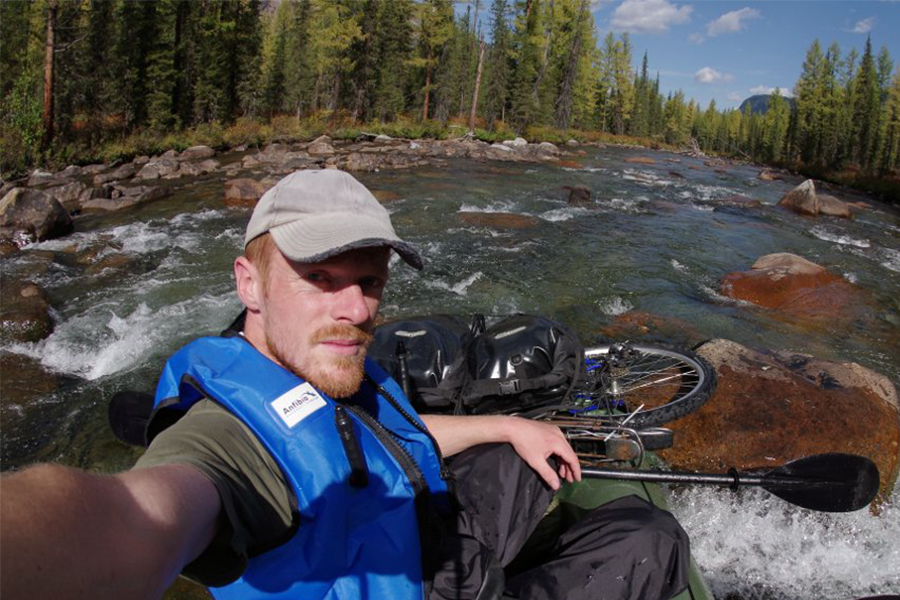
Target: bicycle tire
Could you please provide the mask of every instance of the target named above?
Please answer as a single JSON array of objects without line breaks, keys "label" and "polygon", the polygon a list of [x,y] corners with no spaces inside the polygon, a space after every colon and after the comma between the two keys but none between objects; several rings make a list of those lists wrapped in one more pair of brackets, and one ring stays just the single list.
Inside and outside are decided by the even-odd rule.
[{"label": "bicycle tire", "polygon": [[[632,412],[639,406],[645,406],[628,421],[629,426],[637,428],[656,427],[687,415],[703,405],[712,395],[716,386],[715,370],[701,357],[689,351],[642,344],[628,344],[638,355],[626,365],[618,369],[628,369],[619,379],[621,397]],[[585,359],[599,359],[607,355],[611,343],[586,349]],[[624,411],[621,415],[605,415],[609,419],[622,422],[631,414]]]}]

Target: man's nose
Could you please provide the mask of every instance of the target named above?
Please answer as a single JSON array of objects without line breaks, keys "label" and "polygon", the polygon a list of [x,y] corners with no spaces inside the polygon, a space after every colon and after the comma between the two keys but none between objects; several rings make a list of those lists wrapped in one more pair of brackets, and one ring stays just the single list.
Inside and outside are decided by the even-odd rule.
[{"label": "man's nose", "polygon": [[332,312],[332,317],[338,321],[348,321],[354,324],[359,324],[368,320],[370,316],[369,307],[360,285],[356,284],[352,284],[344,287],[336,292],[334,306]]}]

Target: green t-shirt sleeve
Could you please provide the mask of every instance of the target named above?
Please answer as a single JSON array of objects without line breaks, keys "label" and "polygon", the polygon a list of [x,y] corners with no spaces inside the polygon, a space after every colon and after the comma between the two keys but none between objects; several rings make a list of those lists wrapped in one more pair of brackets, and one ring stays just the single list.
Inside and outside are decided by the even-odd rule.
[{"label": "green t-shirt sleeve", "polygon": [[185,464],[196,468],[211,480],[218,492],[222,503],[221,522],[215,539],[198,558],[184,569],[183,574],[207,586],[221,586],[236,580],[246,568],[248,557],[264,549],[276,546],[290,534],[294,519],[293,496],[278,465],[247,426],[221,406],[210,400],[202,400],[194,405],[179,421],[159,434],[135,465],[136,469],[171,464]]}]

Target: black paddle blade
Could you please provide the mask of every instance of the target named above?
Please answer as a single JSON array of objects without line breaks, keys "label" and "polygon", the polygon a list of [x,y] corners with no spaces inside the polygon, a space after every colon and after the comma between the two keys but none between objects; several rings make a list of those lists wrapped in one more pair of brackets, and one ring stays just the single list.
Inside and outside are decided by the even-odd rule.
[{"label": "black paddle blade", "polygon": [[762,487],[773,494],[793,504],[816,511],[833,512],[848,512],[858,510],[870,504],[877,494],[879,483],[879,472],[874,463],[867,458],[855,455],[838,453],[826,453],[803,458],[788,463],[767,473],[763,478]]}]

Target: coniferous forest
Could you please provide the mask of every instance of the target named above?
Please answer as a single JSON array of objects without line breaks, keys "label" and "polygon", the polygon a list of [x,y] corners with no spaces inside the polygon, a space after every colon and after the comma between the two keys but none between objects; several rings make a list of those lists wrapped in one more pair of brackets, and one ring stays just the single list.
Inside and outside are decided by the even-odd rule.
[{"label": "coniferous forest", "polygon": [[21,175],[34,166],[110,160],[201,142],[220,147],[329,133],[377,131],[408,137],[449,137],[471,133],[486,140],[511,138],[627,141],[658,147],[698,146],[705,152],[783,166],[851,182],[897,182],[900,165],[900,74],[886,48],[876,50],[869,39],[861,49],[811,43],[790,101],[775,91],[764,114],[699,105],[680,91],[663,92],[646,53],[638,60],[628,33],[598,36],[589,0],[474,0],[459,6],[445,0],[5,0],[0,3],[0,137],[4,177]]}]

